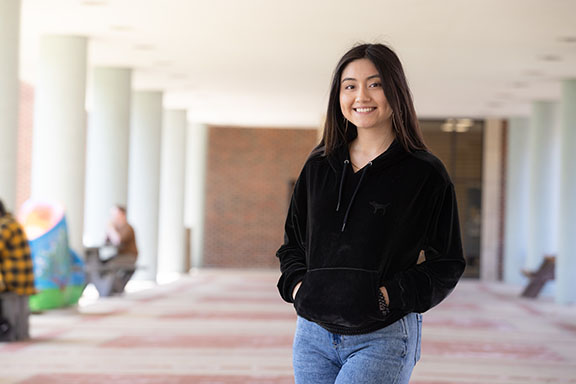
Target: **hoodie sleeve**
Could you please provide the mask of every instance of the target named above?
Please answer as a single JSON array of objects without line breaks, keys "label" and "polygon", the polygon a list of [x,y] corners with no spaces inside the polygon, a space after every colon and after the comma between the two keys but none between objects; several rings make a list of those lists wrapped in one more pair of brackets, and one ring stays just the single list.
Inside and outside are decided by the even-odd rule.
[{"label": "hoodie sleeve", "polygon": [[279,249],[276,254],[280,262],[281,276],[278,282],[277,286],[281,296],[286,302],[293,303],[292,293],[295,287],[303,278],[307,270],[306,259],[305,245],[307,210],[306,167],[304,167],[295,185],[285,224],[284,244]]},{"label": "hoodie sleeve", "polygon": [[453,185],[450,181],[438,194],[434,201],[432,221],[428,231],[427,242],[424,248],[426,261],[407,270],[397,273],[389,280],[383,282],[383,286],[388,290],[390,309],[399,309],[406,313],[411,312],[424,312],[438,304],[450,294],[459,280],[465,268],[465,261],[462,248],[456,198]]}]

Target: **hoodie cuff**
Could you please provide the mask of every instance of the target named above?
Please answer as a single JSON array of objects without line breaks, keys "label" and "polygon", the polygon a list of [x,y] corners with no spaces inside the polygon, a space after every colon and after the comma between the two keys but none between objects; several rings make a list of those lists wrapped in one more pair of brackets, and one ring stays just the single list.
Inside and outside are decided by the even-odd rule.
[{"label": "hoodie cuff", "polygon": [[284,300],[289,303],[293,303],[294,301],[292,296],[295,286],[303,280],[305,275],[307,271],[306,269],[301,269],[291,273],[287,276],[283,275],[280,279],[278,286],[281,295]]}]

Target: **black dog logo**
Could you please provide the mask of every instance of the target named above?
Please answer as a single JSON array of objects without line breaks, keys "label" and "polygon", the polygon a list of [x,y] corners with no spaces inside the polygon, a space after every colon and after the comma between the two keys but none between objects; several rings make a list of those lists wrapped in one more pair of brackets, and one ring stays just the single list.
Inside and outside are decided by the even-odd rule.
[{"label": "black dog logo", "polygon": [[387,207],[391,204],[389,203],[385,204],[381,204],[374,201],[372,201],[368,204],[370,204],[374,210],[373,214],[377,214],[380,210],[382,216],[384,216],[386,212]]}]

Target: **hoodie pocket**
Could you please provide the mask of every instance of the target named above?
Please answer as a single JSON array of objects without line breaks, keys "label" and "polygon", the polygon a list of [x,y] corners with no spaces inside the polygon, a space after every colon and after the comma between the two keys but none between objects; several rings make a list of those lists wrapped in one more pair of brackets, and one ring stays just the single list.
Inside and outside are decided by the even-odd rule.
[{"label": "hoodie pocket", "polygon": [[343,268],[309,269],[300,288],[297,293],[294,304],[297,312],[300,316],[316,322],[353,328],[365,326],[383,318],[378,305],[378,275],[377,271]]}]

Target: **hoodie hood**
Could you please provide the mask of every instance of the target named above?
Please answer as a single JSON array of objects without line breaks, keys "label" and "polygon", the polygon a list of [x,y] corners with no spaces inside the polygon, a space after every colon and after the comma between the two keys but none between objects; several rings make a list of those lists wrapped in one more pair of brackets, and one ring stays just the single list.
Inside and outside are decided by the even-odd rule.
[{"label": "hoodie hood", "polygon": [[[393,165],[410,155],[402,146],[398,140],[394,138],[394,140],[387,149],[387,150],[382,153],[371,161],[372,170],[382,169]],[[344,166],[344,161],[346,160],[350,161],[349,142],[337,148],[327,159],[332,169],[339,174]]]}]

